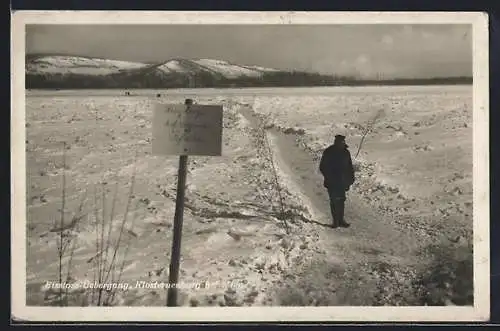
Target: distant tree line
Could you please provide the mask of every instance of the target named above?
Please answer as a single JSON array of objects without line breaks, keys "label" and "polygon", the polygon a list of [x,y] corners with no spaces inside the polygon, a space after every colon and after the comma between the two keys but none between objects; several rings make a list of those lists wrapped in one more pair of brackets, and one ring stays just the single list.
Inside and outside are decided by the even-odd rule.
[{"label": "distant tree line", "polygon": [[140,88],[151,89],[180,88],[194,87],[201,88],[259,87],[302,87],[325,86],[349,86],[372,85],[420,85],[443,84],[472,84],[472,77],[459,77],[422,79],[364,80],[349,76],[321,75],[323,74],[294,71],[289,72],[283,71],[264,72],[260,77],[241,76],[236,78],[227,78],[217,73],[207,72],[196,72],[189,75],[184,73],[162,73],[157,70],[154,65],[146,70],[134,71],[126,71],[112,74],[102,75],[61,74],[57,73],[45,74],[27,73],[25,83],[26,89],[97,89],[101,88],[110,89]]}]

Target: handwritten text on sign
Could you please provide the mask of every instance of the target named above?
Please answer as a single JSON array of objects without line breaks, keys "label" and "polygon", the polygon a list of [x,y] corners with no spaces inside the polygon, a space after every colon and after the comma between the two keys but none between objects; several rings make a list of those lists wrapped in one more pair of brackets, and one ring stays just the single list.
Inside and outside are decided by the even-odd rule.
[{"label": "handwritten text on sign", "polygon": [[223,111],[222,106],[214,105],[192,105],[188,106],[184,105],[159,104],[154,107],[153,128],[152,151],[153,155],[185,155],[218,156],[222,154],[222,127]]}]

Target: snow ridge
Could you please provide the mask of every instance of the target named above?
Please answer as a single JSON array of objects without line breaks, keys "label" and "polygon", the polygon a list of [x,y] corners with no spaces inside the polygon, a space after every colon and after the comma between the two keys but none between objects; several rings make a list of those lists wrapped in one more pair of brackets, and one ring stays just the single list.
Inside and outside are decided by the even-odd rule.
[{"label": "snow ridge", "polygon": [[[107,75],[130,71],[134,71],[147,68],[152,65],[147,63],[125,61],[86,57],[57,55],[51,55],[49,56],[43,56],[27,61],[26,66],[26,73],[31,74],[55,74],[102,75]],[[226,78],[235,78],[243,76],[252,77],[259,77],[265,72],[272,72],[278,70],[257,66],[247,66],[232,64],[227,61],[203,58],[191,60],[183,59],[172,59],[158,65],[155,69],[158,74],[186,73],[193,73],[206,72]]]}]

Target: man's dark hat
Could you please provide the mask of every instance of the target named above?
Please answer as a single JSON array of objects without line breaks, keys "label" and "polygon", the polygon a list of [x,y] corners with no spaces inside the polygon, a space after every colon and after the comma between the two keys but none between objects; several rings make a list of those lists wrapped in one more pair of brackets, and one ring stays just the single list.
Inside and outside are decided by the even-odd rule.
[{"label": "man's dark hat", "polygon": [[185,99],[185,105],[192,105],[193,104],[193,100],[188,98],[189,99]]},{"label": "man's dark hat", "polygon": [[335,136],[335,140],[338,141],[345,141],[345,138],[347,138],[343,135],[338,135],[340,134],[336,135]]}]

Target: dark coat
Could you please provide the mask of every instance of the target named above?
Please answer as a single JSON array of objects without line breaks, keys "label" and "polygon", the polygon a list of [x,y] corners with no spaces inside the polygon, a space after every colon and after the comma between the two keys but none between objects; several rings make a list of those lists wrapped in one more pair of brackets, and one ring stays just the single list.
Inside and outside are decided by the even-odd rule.
[{"label": "dark coat", "polygon": [[324,186],[330,190],[344,192],[348,190],[355,180],[354,170],[350,153],[347,147],[338,146],[334,144],[325,149],[321,158],[319,170],[324,177]]}]

